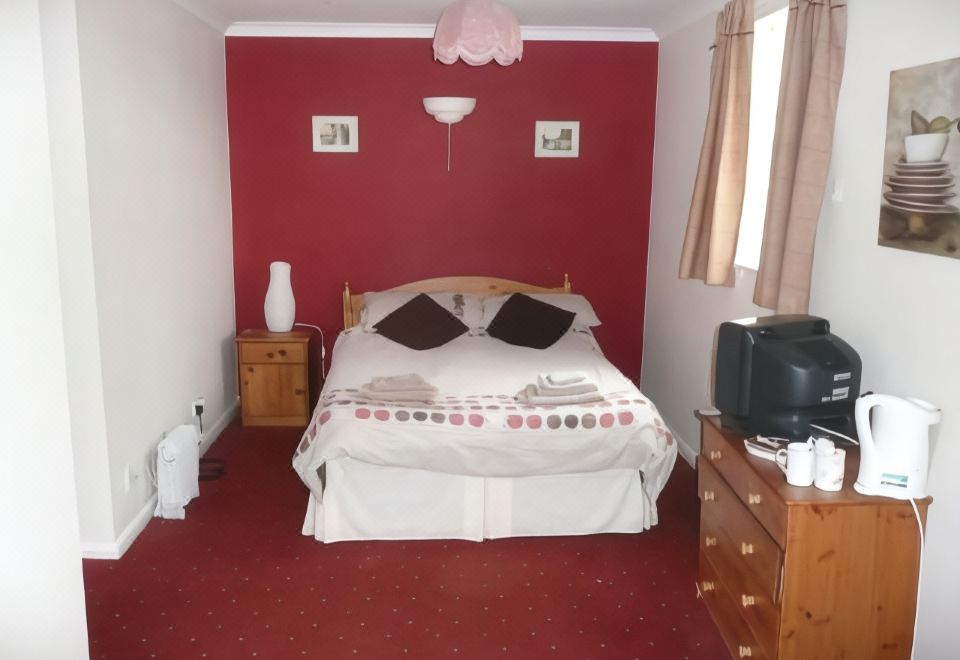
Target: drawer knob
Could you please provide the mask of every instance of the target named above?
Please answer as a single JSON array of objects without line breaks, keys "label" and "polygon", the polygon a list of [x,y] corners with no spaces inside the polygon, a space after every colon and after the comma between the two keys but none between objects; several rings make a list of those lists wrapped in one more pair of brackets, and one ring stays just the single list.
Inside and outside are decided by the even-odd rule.
[{"label": "drawer knob", "polygon": [[716,537],[708,536],[704,538],[704,542],[706,547],[716,546],[718,541]]},{"label": "drawer knob", "polygon": [[719,450],[713,450],[709,452],[709,458],[712,460],[720,460],[722,457],[722,452]]},{"label": "drawer knob", "polygon": [[752,543],[741,542],[741,555],[748,555],[754,553],[754,548]]},{"label": "drawer knob", "polygon": [[712,592],[715,588],[715,583],[711,581],[703,581],[701,584],[701,588],[702,592]]},{"label": "drawer knob", "polygon": [[705,490],[703,496],[704,501],[714,501],[715,499],[715,492],[711,490]]},{"label": "drawer knob", "polygon": [[294,394],[299,396],[304,394],[304,390],[302,389],[295,389],[294,392]]},{"label": "drawer knob", "polygon": [[754,505],[755,504],[760,504],[762,500],[761,495],[753,493],[748,493],[748,504]]},{"label": "drawer knob", "polygon": [[252,367],[247,367],[247,371],[250,373],[252,373],[254,372],[254,368]]},{"label": "drawer knob", "polygon": [[273,358],[274,357],[274,353],[273,352],[269,352],[265,355],[269,358]]},{"label": "drawer knob", "polygon": [[742,594],[741,601],[743,607],[754,606],[756,603],[755,597],[751,595]]},{"label": "drawer knob", "polygon": [[750,646],[746,646],[740,645],[739,648],[739,657],[743,658],[746,657],[752,657],[752,650]]},{"label": "drawer knob", "polygon": [[282,349],[278,351],[278,354],[282,357],[287,355],[287,351]]}]

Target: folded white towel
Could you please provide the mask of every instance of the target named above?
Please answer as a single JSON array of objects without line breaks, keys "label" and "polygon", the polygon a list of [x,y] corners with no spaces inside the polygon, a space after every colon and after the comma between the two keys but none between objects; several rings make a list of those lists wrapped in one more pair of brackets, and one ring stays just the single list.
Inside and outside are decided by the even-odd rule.
[{"label": "folded white towel", "polygon": [[359,396],[372,401],[385,402],[432,402],[436,397],[438,392],[436,388],[423,389],[419,390],[371,390],[366,386],[362,386],[359,391]]},{"label": "folded white towel", "polygon": [[572,385],[585,381],[589,378],[584,372],[576,371],[557,371],[555,372],[548,372],[539,374],[538,379],[538,384],[541,388],[550,387],[560,387]]},{"label": "folded white towel", "polygon": [[371,382],[363,386],[372,391],[414,391],[435,390],[435,388],[422,378],[419,374],[411,373],[401,375],[373,378]]},{"label": "folded white towel", "polygon": [[579,394],[563,395],[542,395],[536,385],[530,384],[522,391],[517,394],[516,398],[520,403],[524,403],[532,405],[557,405],[586,403],[602,401],[605,398],[596,390],[589,392]]}]

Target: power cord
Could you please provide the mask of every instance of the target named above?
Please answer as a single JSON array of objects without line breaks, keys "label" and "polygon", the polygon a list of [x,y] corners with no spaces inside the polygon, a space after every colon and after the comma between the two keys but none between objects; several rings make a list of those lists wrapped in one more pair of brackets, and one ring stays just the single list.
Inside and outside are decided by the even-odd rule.
[{"label": "power cord", "polygon": [[318,326],[306,323],[295,323],[294,326],[308,327],[314,329],[320,334],[321,340],[321,375],[323,380],[325,380],[325,339],[323,330]]},{"label": "power cord", "polygon": [[916,518],[920,539],[920,552],[917,585],[917,590],[914,625],[913,630],[913,638],[911,650],[911,658],[915,658],[915,652],[917,632],[917,626],[919,618],[920,594],[922,579],[922,565],[924,552],[925,538],[921,517],[915,500],[911,497],[910,501]]}]

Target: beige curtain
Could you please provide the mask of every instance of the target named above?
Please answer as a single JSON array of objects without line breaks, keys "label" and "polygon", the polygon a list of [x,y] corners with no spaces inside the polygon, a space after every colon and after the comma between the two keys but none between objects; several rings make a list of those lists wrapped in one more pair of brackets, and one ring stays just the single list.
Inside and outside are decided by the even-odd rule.
[{"label": "beige curtain", "polygon": [[710,97],[706,126],[680,263],[680,279],[703,279],[705,283],[732,286],[734,282],[733,264],[735,255],[743,200],[747,156],[754,15],[752,0],[731,0],[724,7],[718,18],[711,68]]},{"label": "beige curtain", "polygon": [[807,313],[816,230],[825,188],[831,154],[837,104],[844,63],[847,11],[844,0],[790,0],[768,196],[760,263],[753,300],[756,304],[784,313]]}]

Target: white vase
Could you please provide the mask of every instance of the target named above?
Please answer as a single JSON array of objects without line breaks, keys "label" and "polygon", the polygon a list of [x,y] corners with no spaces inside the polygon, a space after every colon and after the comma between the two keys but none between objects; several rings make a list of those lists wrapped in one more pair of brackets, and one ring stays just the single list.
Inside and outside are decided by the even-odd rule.
[{"label": "white vase", "polygon": [[264,311],[267,328],[272,332],[287,332],[292,329],[295,317],[295,301],[290,280],[291,267],[289,263],[279,261],[270,263],[270,280],[264,303]]}]

